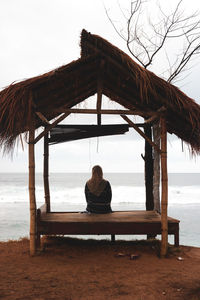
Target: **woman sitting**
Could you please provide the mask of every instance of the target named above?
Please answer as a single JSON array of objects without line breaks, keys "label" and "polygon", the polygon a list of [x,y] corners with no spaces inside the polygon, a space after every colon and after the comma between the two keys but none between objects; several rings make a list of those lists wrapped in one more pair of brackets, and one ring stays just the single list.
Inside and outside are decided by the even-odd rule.
[{"label": "woman sitting", "polygon": [[112,212],[110,204],[111,202],[112,194],[111,187],[109,181],[103,179],[103,172],[101,167],[97,165],[92,168],[92,175],[91,179],[88,180],[85,186],[85,194],[87,203],[87,207],[86,210],[91,213],[108,213]]}]

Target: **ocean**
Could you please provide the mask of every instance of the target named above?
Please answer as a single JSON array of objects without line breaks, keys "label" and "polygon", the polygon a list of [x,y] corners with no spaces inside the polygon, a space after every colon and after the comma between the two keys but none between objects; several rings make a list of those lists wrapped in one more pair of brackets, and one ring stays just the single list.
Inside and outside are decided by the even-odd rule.
[{"label": "ocean", "polygon": [[[171,173],[169,176],[168,216],[172,217],[180,220],[180,244],[200,247],[200,173]],[[0,173],[0,241],[7,241],[11,239],[18,239],[29,235],[29,205],[28,182],[28,174],[20,173]],[[51,203],[52,211],[84,211],[86,206],[85,202],[84,189],[85,183],[90,176],[88,173],[52,173],[50,176],[50,185]],[[103,176],[110,181],[112,188],[112,208],[114,211],[121,210],[130,210],[145,209],[145,198],[144,175],[141,173],[108,173]],[[37,207],[40,207],[44,202],[44,195],[42,174],[36,174],[36,193]],[[117,236],[116,239],[139,239],[144,238],[144,236]],[[111,238],[108,236],[94,236],[91,238]],[[170,237],[168,242],[173,243],[173,237]],[[85,236],[82,238],[89,238]]]}]

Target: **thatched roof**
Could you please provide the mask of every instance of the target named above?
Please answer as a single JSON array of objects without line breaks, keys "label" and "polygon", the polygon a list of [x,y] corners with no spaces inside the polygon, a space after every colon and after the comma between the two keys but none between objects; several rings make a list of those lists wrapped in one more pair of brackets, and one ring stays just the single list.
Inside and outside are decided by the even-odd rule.
[{"label": "thatched roof", "polygon": [[[83,30],[81,36],[81,58],[68,64],[43,75],[36,77],[11,85],[0,93],[0,143],[5,146],[12,147],[17,136],[21,133],[28,131],[30,127],[30,120],[31,111],[40,112],[49,120],[51,120],[59,115],[64,108],[69,108],[91,96],[97,92],[98,80],[102,80],[103,90],[103,94],[127,108],[139,110],[141,116],[146,117],[164,107],[167,123],[167,128],[168,132],[173,133],[190,145],[192,150],[197,153],[200,151],[200,106],[193,100],[187,96],[176,87],[168,83],[151,72],[146,70],[133,61],[129,56],[107,41],[96,35],[93,35]],[[36,124],[36,128],[43,125],[41,120],[35,114]]]},{"label": "thatched roof", "polygon": [[184,141],[190,145],[194,151],[199,152],[200,150],[200,106],[192,99],[186,95],[175,86],[170,84],[153,73],[145,69],[132,60],[128,55],[97,35],[93,35],[84,30],[83,29],[81,39],[81,57],[87,57],[93,54],[98,54],[105,58],[106,62],[104,77],[104,93],[113,100],[123,104],[126,107],[131,109],[136,108],[144,112],[155,111],[164,106],[166,109],[167,129],[169,133],[174,133]]},{"label": "thatched roof", "polygon": [[[98,73],[97,58],[92,56],[88,58],[84,59],[79,59],[45,74],[8,86],[7,88],[0,92],[0,144],[4,145],[8,149],[13,147],[15,141],[19,134],[28,131],[31,125],[31,111],[40,112],[49,120],[51,120],[59,115],[64,108],[62,107],[69,108],[95,94],[96,92],[96,78]],[[36,128],[44,125],[39,118],[35,114],[36,124]]]}]

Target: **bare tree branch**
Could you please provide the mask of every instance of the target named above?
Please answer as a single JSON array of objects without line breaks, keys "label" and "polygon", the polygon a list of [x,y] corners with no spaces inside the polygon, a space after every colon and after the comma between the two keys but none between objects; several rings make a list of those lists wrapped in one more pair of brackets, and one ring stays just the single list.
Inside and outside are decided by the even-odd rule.
[{"label": "bare tree branch", "polygon": [[[188,69],[188,64],[200,54],[200,21],[199,12],[195,11],[189,15],[185,15],[184,10],[181,8],[185,0],[179,0],[171,13],[166,13],[162,8],[160,3],[157,4],[159,18],[155,20],[150,15],[145,18],[145,5],[152,4],[152,0],[140,0],[130,1],[129,9],[125,13],[118,0],[118,4],[122,17],[125,22],[125,26],[119,30],[117,23],[110,17],[110,12],[105,8],[106,13],[109,20],[117,34],[126,42],[127,48],[131,55],[145,68],[151,68],[152,69],[157,60],[161,59],[166,61],[169,66],[162,74],[165,74],[165,79],[170,83]],[[173,39],[177,42],[177,47],[172,58],[168,54],[170,42]]]}]

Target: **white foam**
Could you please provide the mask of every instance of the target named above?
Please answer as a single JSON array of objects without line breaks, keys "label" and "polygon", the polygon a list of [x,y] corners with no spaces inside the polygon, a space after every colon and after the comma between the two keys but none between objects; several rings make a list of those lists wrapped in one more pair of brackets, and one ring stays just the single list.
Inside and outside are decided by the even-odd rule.
[{"label": "white foam", "polygon": [[[112,204],[121,204],[136,203],[140,204],[145,203],[145,188],[142,186],[137,186],[133,187],[129,186],[112,186]],[[183,205],[195,203],[200,203],[200,186],[173,186],[169,187],[168,196],[168,201],[169,205],[178,204]],[[85,203],[84,187],[55,187],[50,190],[51,201],[57,203],[69,203],[76,205]],[[13,188],[9,185],[10,186],[5,186],[1,189],[0,202],[12,203],[19,202],[24,202],[29,201],[29,196],[27,187],[23,186],[18,187],[14,186]],[[37,201],[42,202],[44,201],[44,194],[43,187],[40,186],[36,188],[36,197]]]}]

